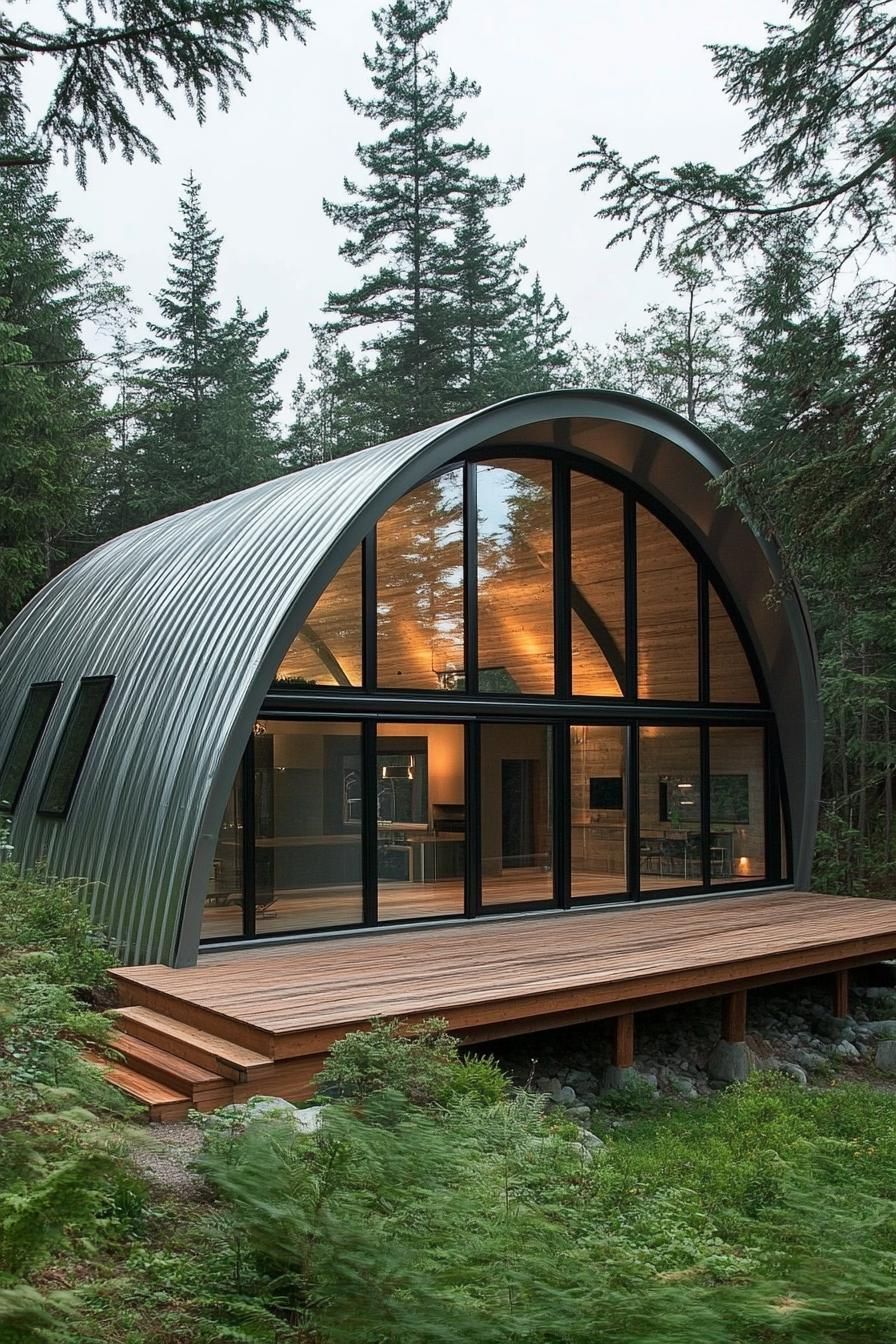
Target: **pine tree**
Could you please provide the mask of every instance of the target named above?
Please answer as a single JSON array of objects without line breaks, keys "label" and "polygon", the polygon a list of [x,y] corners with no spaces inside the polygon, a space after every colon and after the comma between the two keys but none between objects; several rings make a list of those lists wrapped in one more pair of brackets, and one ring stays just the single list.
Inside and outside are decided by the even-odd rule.
[{"label": "pine tree", "polygon": [[737,382],[733,319],[717,301],[712,272],[692,256],[675,253],[661,267],[674,278],[676,294],[684,301],[679,304],[647,305],[644,328],[620,330],[606,350],[584,349],[579,351],[573,380],[583,385],[611,388],[645,396],[705,427],[725,421],[733,409]]},{"label": "pine tree", "polygon": [[221,238],[214,233],[200,201],[200,186],[191,175],[184,184],[180,227],[173,229],[172,260],[168,281],[157,297],[162,321],[148,325],[152,339],[149,350],[150,368],[144,380],[143,432],[132,447],[132,472],[135,522],[149,521],[256,483],[279,473],[279,444],[275,421],[281,404],[273,387],[285,355],[263,358],[259,349],[267,334],[267,315],[251,320],[240,303],[232,319],[221,323],[216,288]]},{"label": "pine tree", "polygon": [[[86,150],[93,149],[104,162],[111,151],[119,150],[128,162],[140,153],[157,162],[155,144],[133,119],[134,108],[147,102],[169,117],[175,116],[170,89],[181,90],[200,121],[204,120],[209,92],[214,92],[221,107],[226,108],[233,92],[242,93],[249,76],[246,57],[268,43],[271,31],[303,41],[312,24],[307,11],[296,8],[292,0],[232,0],[224,6],[216,0],[184,0],[175,6],[164,0],[108,0],[73,11],[63,0],[56,0],[60,19],[53,26],[51,5],[43,7],[39,19],[49,27],[37,27],[30,19],[18,22],[10,15],[0,15],[0,99],[18,110],[17,134],[0,148],[0,169],[45,165],[53,147],[74,158],[80,181],[86,180]],[[26,133],[20,72],[33,64],[48,76],[54,63],[59,72],[35,136]]]},{"label": "pine tree", "polygon": [[507,329],[496,353],[496,360],[501,396],[509,396],[561,387],[569,382],[573,348],[568,323],[568,313],[556,294],[549,300],[537,273],[530,290],[520,292],[516,315]]},{"label": "pine tree", "polygon": [[[89,484],[95,459],[102,447],[104,418],[99,389],[81,333],[81,321],[108,314],[122,299],[122,291],[110,282],[108,268],[100,263],[93,270],[84,250],[89,240],[58,213],[57,198],[47,191],[45,167],[25,167],[0,174],[0,499],[0,624],[6,623],[33,591],[90,542],[88,520]],[[16,112],[0,128],[0,145],[18,142],[23,128]]]},{"label": "pine tree", "polygon": [[382,440],[386,433],[369,402],[373,384],[369,364],[356,360],[330,327],[320,326],[313,328],[315,343],[308,382],[301,377],[292,395],[293,416],[283,442],[283,461],[288,468],[295,469],[346,455]]},{"label": "pine tree", "polygon": [[364,185],[346,180],[347,203],[324,203],[328,216],[351,234],[339,250],[356,268],[368,268],[360,285],[347,293],[331,293],[327,306],[340,333],[360,326],[373,331],[365,346],[377,356],[381,416],[386,434],[398,434],[433,422],[450,413],[453,391],[463,384],[465,364],[458,343],[452,291],[452,241],[474,183],[482,210],[504,203],[520,181],[475,176],[473,169],[490,151],[475,139],[460,140],[456,134],[466,117],[459,104],[478,95],[477,85],[452,73],[440,79],[431,39],[448,14],[451,0],[395,0],[373,14],[378,39],[373,55],[364,56],[377,95],[369,100],[348,96],[351,109],[380,126],[384,138],[359,147],[357,156],[369,179]]},{"label": "pine tree", "polygon": [[453,247],[452,281],[454,292],[455,325],[462,366],[459,394],[462,409],[473,409],[485,403],[499,400],[507,394],[506,353],[521,302],[519,287],[524,268],[519,256],[524,240],[503,244],[498,242],[487,216],[486,202],[478,182],[474,182],[467,193],[461,209]]}]

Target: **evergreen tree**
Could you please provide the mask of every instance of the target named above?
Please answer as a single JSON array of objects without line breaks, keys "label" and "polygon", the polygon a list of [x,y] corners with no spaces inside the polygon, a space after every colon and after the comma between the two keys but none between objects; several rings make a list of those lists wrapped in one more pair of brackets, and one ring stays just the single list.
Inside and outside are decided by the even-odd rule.
[{"label": "evergreen tree", "polygon": [[267,334],[267,314],[251,320],[240,303],[231,320],[221,323],[216,288],[221,238],[214,233],[200,201],[200,187],[191,174],[183,186],[180,227],[173,229],[172,260],[168,281],[157,297],[162,321],[148,325],[152,339],[149,350],[151,366],[144,378],[143,432],[131,447],[135,522],[149,521],[278,475],[280,468],[275,418],[281,405],[273,387],[284,357],[262,358],[259,347]]},{"label": "evergreen tree", "polygon": [[733,407],[737,377],[733,319],[717,302],[711,271],[686,254],[674,254],[662,268],[675,278],[675,291],[684,301],[679,305],[647,305],[645,327],[619,331],[605,352],[590,348],[579,351],[573,380],[583,385],[612,388],[647,397],[704,426],[725,421]]},{"label": "evergreen tree", "polygon": [[[90,474],[103,442],[104,415],[90,357],[81,336],[81,322],[107,314],[121,301],[122,292],[110,282],[108,265],[101,261],[93,271],[84,254],[88,240],[58,213],[57,198],[46,191],[46,168],[23,167],[0,174],[0,514],[0,624],[6,623],[32,592],[89,543],[88,507]],[[0,125],[0,145],[17,143],[22,131],[21,117],[14,111],[9,122]]]},{"label": "evergreen tree", "polygon": [[569,382],[572,366],[572,345],[568,323],[568,313],[557,295],[548,299],[539,275],[535,275],[531,290],[519,292],[516,314],[506,331],[497,351],[501,396],[509,396],[560,387]]},{"label": "evergreen tree", "polygon": [[369,366],[363,361],[357,361],[330,327],[314,327],[315,344],[310,373],[310,382],[300,378],[292,396],[293,416],[284,440],[283,459],[288,468],[296,469],[349,454],[382,440],[386,435],[370,404],[370,391],[373,384]]},{"label": "evergreen tree", "polygon": [[[168,116],[175,116],[169,90],[180,89],[200,121],[204,120],[208,96],[212,91],[225,109],[233,92],[242,93],[249,76],[246,57],[268,43],[270,32],[303,41],[312,21],[292,0],[190,0],[174,4],[167,0],[106,0],[82,6],[76,14],[64,0],[57,0],[59,23],[44,29],[27,20],[17,22],[11,14],[0,15],[0,99],[20,112],[15,135],[0,149],[0,169],[45,165],[54,146],[74,158],[80,181],[85,179],[87,149],[94,149],[103,161],[116,149],[130,162],[139,153],[157,162],[156,146],[132,118],[134,106],[148,102]],[[31,65],[47,67],[55,63],[59,75],[35,135],[26,133],[19,72]],[[40,17],[49,23],[53,6],[45,6]]]},{"label": "evergreen tree", "polygon": [[486,402],[497,401],[507,394],[508,370],[508,351],[513,345],[513,329],[521,304],[519,287],[524,268],[518,256],[525,240],[504,244],[498,242],[487,216],[487,205],[478,181],[474,181],[467,193],[460,211],[453,249],[452,283],[454,292],[455,327],[462,368],[458,392],[463,409],[472,409]]},{"label": "evergreen tree", "polygon": [[454,390],[463,385],[466,362],[458,341],[456,308],[453,299],[453,239],[474,185],[482,211],[505,202],[521,181],[475,176],[473,167],[488,156],[488,148],[472,138],[463,141],[456,136],[465,116],[458,104],[479,94],[477,85],[452,73],[441,79],[431,39],[448,14],[451,0],[394,0],[373,14],[378,40],[373,55],[364,56],[376,95],[369,100],[348,96],[352,109],[382,128],[382,139],[359,147],[357,156],[369,179],[362,185],[346,180],[347,203],[324,203],[328,216],[350,234],[340,253],[366,274],[358,288],[344,293],[330,293],[327,307],[339,332],[361,327],[373,329],[365,347],[376,354],[381,417],[386,435],[396,435],[433,422],[450,413]]}]

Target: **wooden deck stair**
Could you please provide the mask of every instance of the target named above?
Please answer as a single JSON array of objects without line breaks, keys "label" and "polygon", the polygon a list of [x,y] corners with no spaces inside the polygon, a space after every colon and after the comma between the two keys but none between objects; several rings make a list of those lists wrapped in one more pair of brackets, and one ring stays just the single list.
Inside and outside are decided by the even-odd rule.
[{"label": "wooden deck stair", "polygon": [[264,1079],[276,1071],[273,1059],[148,1008],[139,1005],[112,1010],[117,1026],[108,1043],[121,1060],[89,1055],[104,1071],[106,1080],[145,1107],[152,1122],[174,1122],[184,1119],[190,1109],[207,1112],[265,1090]]}]

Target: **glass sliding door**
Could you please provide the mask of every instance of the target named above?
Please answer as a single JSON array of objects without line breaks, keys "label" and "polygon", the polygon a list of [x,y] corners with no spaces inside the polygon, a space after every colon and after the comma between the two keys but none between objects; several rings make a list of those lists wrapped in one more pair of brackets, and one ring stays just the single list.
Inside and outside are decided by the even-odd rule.
[{"label": "glass sliding door", "polygon": [[363,782],[360,723],[281,721],[259,719],[253,744],[255,841],[254,908],[257,936],[360,924],[363,917],[362,884],[362,798]]},{"label": "glass sliding door", "polygon": [[627,727],[582,725],[570,727],[570,825],[571,892],[573,900],[625,895],[627,887],[626,866],[627,844]]},{"label": "glass sliding door", "polygon": [[639,758],[640,807],[639,872],[641,894],[702,885],[701,774],[700,767],[700,730],[696,727],[667,727],[651,726],[640,728]]},{"label": "glass sliding door", "polygon": [[376,742],[377,852],[378,920],[382,922],[464,915],[466,855],[465,772],[465,730],[462,723],[395,723],[378,725]]},{"label": "glass sliding door", "polygon": [[480,735],[480,834],[483,908],[551,902],[554,898],[553,793],[553,731],[548,725],[517,723],[500,724],[484,723]]},{"label": "glass sliding door", "polygon": [[763,881],[767,875],[765,833],[765,732],[764,728],[717,727],[709,730],[710,772],[710,871],[712,884]]}]

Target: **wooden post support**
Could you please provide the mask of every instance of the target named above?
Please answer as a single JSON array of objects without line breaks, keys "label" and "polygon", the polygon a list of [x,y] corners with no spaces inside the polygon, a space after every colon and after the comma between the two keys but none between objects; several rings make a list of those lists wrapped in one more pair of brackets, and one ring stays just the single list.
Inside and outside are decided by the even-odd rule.
[{"label": "wooden post support", "polygon": [[730,1043],[741,1043],[745,1041],[747,1008],[747,993],[744,989],[727,994],[723,1001],[723,1039]]},{"label": "wooden post support", "polygon": [[834,973],[833,1012],[835,1017],[846,1017],[849,1013],[849,970],[839,970]]},{"label": "wooden post support", "polygon": [[631,1068],[634,1064],[634,1013],[622,1014],[614,1020],[614,1030],[612,1052],[612,1064],[619,1068]]}]

